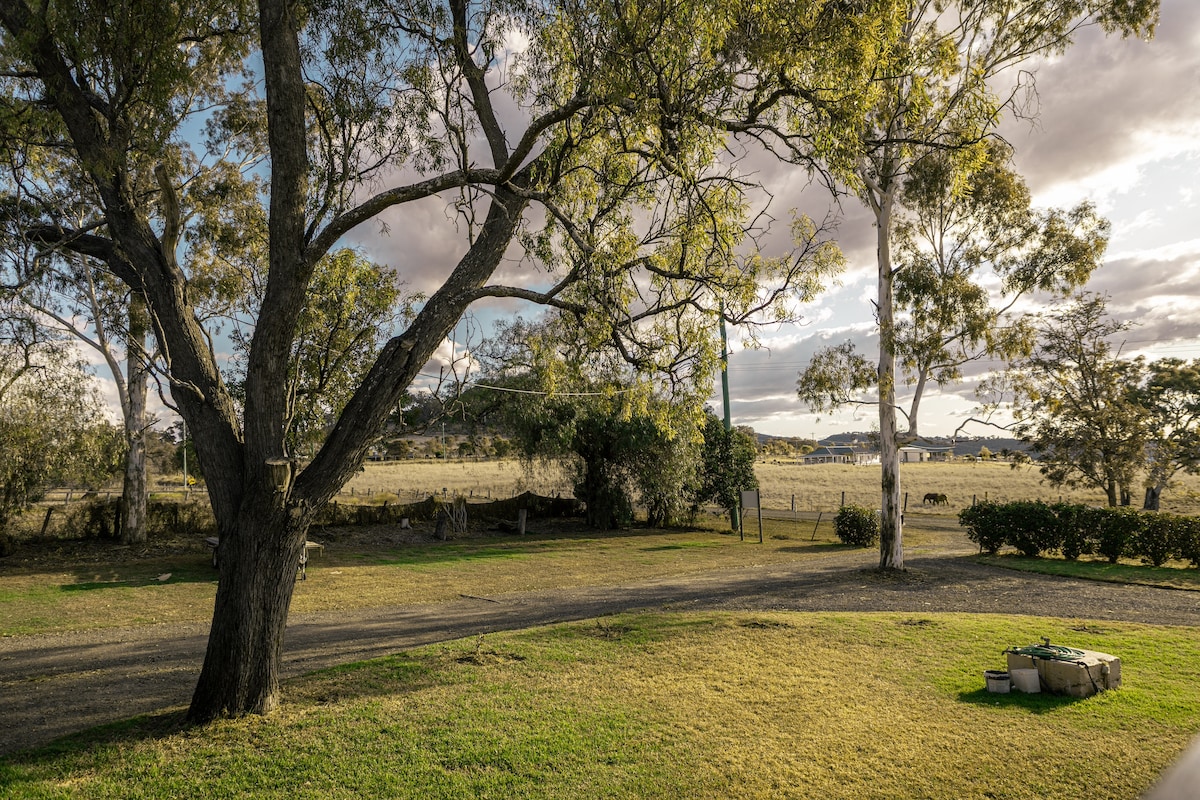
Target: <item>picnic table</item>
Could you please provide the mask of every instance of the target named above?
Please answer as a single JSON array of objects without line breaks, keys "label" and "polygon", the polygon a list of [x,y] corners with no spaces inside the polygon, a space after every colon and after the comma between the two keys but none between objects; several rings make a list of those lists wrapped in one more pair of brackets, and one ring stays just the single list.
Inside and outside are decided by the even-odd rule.
[{"label": "picnic table", "polygon": [[[306,540],[297,567],[298,575],[301,580],[306,580],[306,566],[309,556],[309,552],[314,550],[323,555],[324,546],[322,543]],[[212,557],[212,566],[215,568],[219,566],[218,555],[219,537],[213,536],[205,537],[205,544],[211,549]]]}]

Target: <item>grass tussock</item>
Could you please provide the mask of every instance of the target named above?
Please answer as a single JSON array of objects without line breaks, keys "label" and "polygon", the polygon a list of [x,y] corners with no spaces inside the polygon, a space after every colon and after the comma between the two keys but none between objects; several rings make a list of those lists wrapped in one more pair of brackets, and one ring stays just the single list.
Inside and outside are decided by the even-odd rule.
[{"label": "grass tussock", "polygon": [[[1001,616],[789,614],[645,614],[508,633],[414,650],[390,658],[325,671],[290,683],[286,708],[272,717],[224,721],[198,729],[164,728],[161,720],[110,728],[0,762],[0,792],[12,797],[169,797],[190,796],[461,798],[937,798],[1134,797],[1145,790],[1200,726],[1200,644],[1188,631],[1130,624],[1083,626],[1071,621]],[[1043,637],[1122,656],[1124,686],[1084,701],[1043,695],[992,695],[983,690],[982,670],[1003,665],[1002,647]]]}]

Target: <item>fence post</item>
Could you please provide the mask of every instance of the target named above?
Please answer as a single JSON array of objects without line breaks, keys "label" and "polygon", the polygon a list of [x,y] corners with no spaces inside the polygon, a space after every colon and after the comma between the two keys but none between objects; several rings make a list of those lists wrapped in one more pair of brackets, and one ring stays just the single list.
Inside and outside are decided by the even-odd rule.
[{"label": "fence post", "polygon": [[845,505],[845,493],[844,489],[841,493],[841,500],[839,508],[840,507],[844,507]]},{"label": "fence post", "polygon": [[795,504],[795,495],[794,492],[791,496],[791,511],[794,513],[796,509]]}]

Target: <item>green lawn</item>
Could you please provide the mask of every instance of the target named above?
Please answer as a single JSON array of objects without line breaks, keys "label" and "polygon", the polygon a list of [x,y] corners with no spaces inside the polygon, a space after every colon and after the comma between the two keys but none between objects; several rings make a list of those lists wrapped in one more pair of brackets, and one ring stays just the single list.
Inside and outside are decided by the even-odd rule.
[{"label": "green lawn", "polygon": [[[6,797],[63,797],[732,798],[937,798],[1134,797],[1146,789],[1200,727],[1200,643],[1192,630],[1111,623],[1079,630],[1062,621],[1030,617],[872,614],[671,614],[634,615],[500,634],[414,650],[390,658],[328,670],[288,683],[284,710],[270,717],[225,721],[197,729],[180,729],[177,715],[111,726],[0,762],[0,794]],[[1034,642],[1042,636],[1123,657],[1123,688],[1081,701],[1044,695],[997,695],[984,692],[982,670],[1003,666],[1003,647]]]},{"label": "green lawn", "polygon": [[1009,553],[994,556],[980,555],[975,559],[981,563],[1029,572],[1098,581],[1134,584],[1195,591],[1200,591],[1200,570],[1190,568],[1186,562],[1172,562],[1160,567],[1126,562],[1110,563],[1106,560],[1085,557],[1074,561],[1053,557],[1032,558]]}]

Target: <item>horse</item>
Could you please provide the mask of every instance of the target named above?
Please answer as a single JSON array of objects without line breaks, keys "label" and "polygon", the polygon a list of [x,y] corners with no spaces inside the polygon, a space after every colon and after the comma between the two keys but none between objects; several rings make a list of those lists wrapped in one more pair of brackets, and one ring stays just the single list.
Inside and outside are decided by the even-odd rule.
[{"label": "horse", "polygon": [[931,492],[924,495],[923,504],[942,505],[948,505],[948,497],[944,494]]}]

